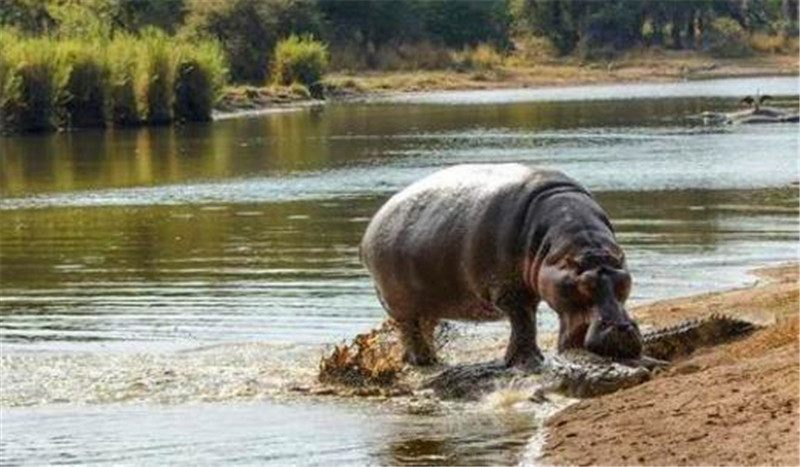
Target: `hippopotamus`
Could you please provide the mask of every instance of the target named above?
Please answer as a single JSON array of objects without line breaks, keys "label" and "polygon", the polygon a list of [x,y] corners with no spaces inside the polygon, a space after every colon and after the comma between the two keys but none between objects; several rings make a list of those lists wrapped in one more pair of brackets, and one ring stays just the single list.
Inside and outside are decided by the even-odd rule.
[{"label": "hippopotamus", "polygon": [[544,359],[536,341],[536,308],[543,299],[559,317],[558,351],[581,348],[602,356],[627,359],[641,356],[642,337],[638,326],[624,307],[633,283],[623,253],[607,215],[586,188],[560,171],[534,169],[521,163],[457,165],[431,174],[391,197],[370,220],[360,246],[360,255],[373,280],[379,300],[399,330],[404,347],[404,360],[419,367],[437,363],[432,341],[434,328],[440,320],[483,321],[509,319],[512,331],[503,362],[510,367],[537,368]]}]

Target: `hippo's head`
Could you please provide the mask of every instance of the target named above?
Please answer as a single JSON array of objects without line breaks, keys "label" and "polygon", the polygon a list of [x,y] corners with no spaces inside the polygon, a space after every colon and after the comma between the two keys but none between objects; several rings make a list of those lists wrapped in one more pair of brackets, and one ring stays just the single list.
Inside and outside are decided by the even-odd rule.
[{"label": "hippo's head", "polygon": [[559,350],[581,347],[600,355],[616,358],[639,358],[642,351],[642,339],[638,326],[625,309],[624,304],[631,290],[631,277],[624,265],[624,261],[615,255],[601,254],[588,254],[576,258],[570,255],[554,261],[545,261],[539,272],[537,283],[540,296],[558,313],[560,321]]}]

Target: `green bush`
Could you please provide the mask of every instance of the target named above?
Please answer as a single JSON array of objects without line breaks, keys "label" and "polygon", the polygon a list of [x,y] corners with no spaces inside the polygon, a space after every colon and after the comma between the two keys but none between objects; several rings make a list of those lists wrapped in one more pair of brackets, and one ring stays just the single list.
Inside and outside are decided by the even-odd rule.
[{"label": "green bush", "polygon": [[327,46],[309,36],[301,37],[292,35],[276,44],[273,65],[273,80],[276,84],[287,85],[297,82],[308,87],[318,86],[328,65],[328,53]]},{"label": "green bush", "polygon": [[136,96],[136,89],[137,65],[140,54],[139,46],[136,38],[128,35],[119,35],[108,45],[107,52],[108,58],[107,63],[109,74],[109,106],[108,117],[115,125],[126,126],[137,124],[142,120]]},{"label": "green bush", "polygon": [[457,69],[465,70],[486,71],[490,71],[503,64],[503,57],[495,48],[488,44],[481,44],[474,48],[466,48],[460,52],[453,53],[453,61]]},{"label": "green bush", "polygon": [[56,127],[55,116],[56,103],[64,80],[57,53],[52,41],[48,39],[31,39],[25,40],[18,38],[8,41],[9,35],[4,32],[2,53],[4,65],[2,91],[0,98],[0,120],[3,131],[15,131],[22,130],[33,131],[52,130]]},{"label": "green bush", "polygon": [[175,45],[170,43],[170,38],[160,30],[148,29],[142,36],[141,50],[138,62],[136,85],[138,108],[142,110],[142,116],[147,123],[154,125],[168,124],[173,118],[174,90],[174,63],[172,49]]},{"label": "green bush", "polygon": [[64,69],[65,81],[64,86],[59,90],[57,116],[59,127],[103,127],[106,123],[107,104],[108,98],[108,70],[105,64],[100,44],[89,44],[69,41],[58,44],[59,62]]},{"label": "green bush", "polygon": [[314,2],[290,0],[185,0],[186,20],[182,31],[197,38],[211,37],[219,41],[224,51],[230,67],[230,75],[234,81],[255,84],[262,84],[269,79],[269,63],[278,40],[293,33],[321,35],[321,21]]},{"label": "green bush", "polygon": [[197,45],[185,45],[179,49],[176,60],[174,90],[175,99],[174,108],[175,119],[181,121],[205,121],[210,120],[214,104],[221,93],[227,74],[224,53],[218,43],[206,41]]},{"label": "green bush", "polygon": [[721,18],[713,21],[710,26],[709,30],[708,45],[707,49],[713,56],[726,58],[741,57],[750,55],[752,51],[748,35],[738,22],[729,18]]},{"label": "green bush", "polygon": [[68,39],[47,36],[39,38],[24,37],[8,29],[0,29],[0,130],[5,131],[31,131],[78,127],[103,127],[110,123],[122,126],[141,123],[166,124],[176,118],[193,121],[210,119],[212,107],[226,82],[227,68],[224,54],[217,43],[205,40],[190,43],[178,37],[170,37],[159,31],[146,31],[141,37],[118,33],[112,41]]}]

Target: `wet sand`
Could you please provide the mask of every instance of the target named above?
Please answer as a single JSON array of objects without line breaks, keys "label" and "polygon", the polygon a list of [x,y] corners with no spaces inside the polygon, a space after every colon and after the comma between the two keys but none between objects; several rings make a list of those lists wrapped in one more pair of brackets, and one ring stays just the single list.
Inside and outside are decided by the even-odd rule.
[{"label": "wet sand", "polygon": [[742,317],[768,326],[747,339],[699,352],[643,385],[598,398],[581,401],[548,420],[548,436],[540,461],[548,465],[800,465],[798,418],[800,363],[798,356],[798,265],[790,265],[756,271],[758,282],[747,288],[658,302],[633,310],[643,325],[668,325],[684,319],[716,312]]}]

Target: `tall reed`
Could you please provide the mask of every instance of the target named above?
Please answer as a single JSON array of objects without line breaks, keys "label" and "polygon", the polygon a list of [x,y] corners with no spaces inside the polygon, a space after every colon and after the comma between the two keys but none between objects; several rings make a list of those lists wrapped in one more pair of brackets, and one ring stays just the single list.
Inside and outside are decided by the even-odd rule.
[{"label": "tall reed", "polygon": [[106,62],[109,70],[109,94],[110,102],[108,116],[113,124],[119,126],[127,126],[139,124],[142,120],[140,108],[137,101],[136,90],[137,67],[139,56],[139,48],[137,39],[129,35],[117,35],[108,45],[107,54],[109,58]]},{"label": "tall reed", "polygon": [[35,131],[56,129],[55,113],[59,90],[63,86],[65,77],[52,41],[46,38],[20,40],[11,33],[4,32],[1,38],[3,42],[2,53],[3,70],[2,93],[0,97],[0,127],[5,131],[23,129]]},{"label": "tall reed", "polygon": [[171,49],[175,45],[170,43],[169,37],[160,30],[149,28],[142,34],[136,81],[137,99],[145,121],[150,124],[155,125],[167,124],[173,120],[174,87],[174,61]]},{"label": "tall reed", "polygon": [[109,74],[101,48],[99,44],[88,44],[70,40],[56,43],[59,64],[66,78],[63,86],[59,90],[57,105],[57,118],[59,126],[68,128],[81,127],[102,127],[106,125],[109,98],[108,79]]},{"label": "tall reed", "polygon": [[0,28],[0,131],[36,131],[78,127],[101,127],[111,124],[122,126],[142,123],[155,125],[166,124],[176,119],[184,121],[210,120],[213,106],[227,80],[227,68],[223,52],[217,42],[203,41],[188,42],[154,29],[146,30],[139,36],[119,34],[112,39],[97,37],[91,39],[48,36],[35,38],[21,36],[10,30]]},{"label": "tall reed", "polygon": [[177,49],[176,57],[174,89],[174,111],[175,119],[179,121],[203,121],[210,120],[214,104],[219,96],[226,81],[227,73],[224,52],[218,43],[209,41],[194,45],[185,44]]}]

